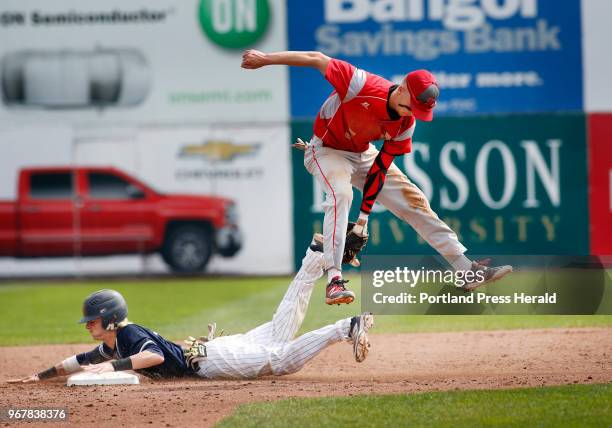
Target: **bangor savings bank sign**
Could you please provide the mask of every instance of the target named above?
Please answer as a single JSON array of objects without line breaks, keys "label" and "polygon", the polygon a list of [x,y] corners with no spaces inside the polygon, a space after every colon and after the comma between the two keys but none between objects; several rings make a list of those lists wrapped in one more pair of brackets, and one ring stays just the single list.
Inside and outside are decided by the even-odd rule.
[{"label": "bangor savings bank sign", "polygon": [[[289,46],[290,50],[319,50],[331,56],[347,60],[359,67],[396,81],[412,69],[423,68],[432,69],[443,89],[438,109],[439,113],[463,113],[577,111],[582,109],[582,86],[580,0],[549,1],[537,0],[325,0],[321,2],[288,2]],[[307,117],[313,114],[330,89],[316,75],[291,68],[292,111],[293,117]]]}]

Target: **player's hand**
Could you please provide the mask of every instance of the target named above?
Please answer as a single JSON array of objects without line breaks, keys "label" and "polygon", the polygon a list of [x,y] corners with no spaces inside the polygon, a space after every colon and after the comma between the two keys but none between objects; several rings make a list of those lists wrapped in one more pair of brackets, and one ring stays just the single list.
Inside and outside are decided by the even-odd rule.
[{"label": "player's hand", "polygon": [[92,373],[101,374],[103,373],[114,372],[114,368],[110,362],[105,362],[103,363],[90,365],[86,365],[82,366],[82,369],[87,372]]},{"label": "player's hand", "polygon": [[266,54],[260,51],[256,50],[247,50],[243,53],[241,67],[247,69],[257,69],[263,66],[267,65],[266,58]]},{"label": "player's hand", "polygon": [[359,219],[358,219],[352,229],[347,232],[350,233],[354,233],[359,236],[362,237],[368,237],[368,235],[367,220]]},{"label": "player's hand", "polygon": [[40,380],[37,374],[35,374],[19,379],[15,379],[7,380],[7,383],[13,384],[22,383],[30,383],[39,382]]}]

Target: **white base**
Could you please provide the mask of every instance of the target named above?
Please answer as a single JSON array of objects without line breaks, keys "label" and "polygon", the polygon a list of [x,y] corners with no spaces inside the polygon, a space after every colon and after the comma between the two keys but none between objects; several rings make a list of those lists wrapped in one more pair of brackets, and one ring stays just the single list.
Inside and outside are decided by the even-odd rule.
[{"label": "white base", "polygon": [[90,373],[80,373],[70,376],[67,381],[67,386],[82,385],[130,385],[139,384],[139,379],[136,375],[129,373],[119,371],[121,372],[112,372],[100,374]]}]

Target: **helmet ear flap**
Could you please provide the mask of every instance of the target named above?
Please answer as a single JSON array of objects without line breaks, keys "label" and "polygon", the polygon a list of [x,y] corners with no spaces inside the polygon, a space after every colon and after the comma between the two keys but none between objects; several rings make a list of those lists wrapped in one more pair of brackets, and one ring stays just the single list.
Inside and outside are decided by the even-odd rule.
[{"label": "helmet ear flap", "polygon": [[115,330],[116,326],[115,324],[116,318],[116,314],[115,316],[114,316],[107,322],[107,326],[104,328],[108,331],[110,331]]}]

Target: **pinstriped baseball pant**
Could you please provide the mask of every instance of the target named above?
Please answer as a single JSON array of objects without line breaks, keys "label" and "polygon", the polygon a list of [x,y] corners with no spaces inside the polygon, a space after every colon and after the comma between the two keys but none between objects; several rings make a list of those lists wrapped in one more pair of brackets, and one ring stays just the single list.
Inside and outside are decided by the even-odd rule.
[{"label": "pinstriped baseball pant", "polygon": [[335,323],[307,333],[294,339],[304,319],[315,281],[323,275],[323,254],[308,249],[299,271],[295,276],[273,316],[272,320],[246,333],[216,338],[206,344],[207,357],[200,361],[198,375],[209,379],[230,378],[252,378],[268,375],[282,375],[296,372],[325,348],[334,343],[347,339],[350,326],[350,318],[341,320]]},{"label": "pinstriped baseball pant", "polygon": [[[323,204],[324,214],[323,232],[324,238],[325,270],[332,268],[341,269],[349,212],[353,198],[353,186],[361,192],[365,183],[367,173],[379,152],[371,143],[369,149],[362,153],[344,151],[323,147],[322,141],[314,136],[304,155],[304,164],[309,173],[315,177],[326,194],[326,198]],[[378,196],[377,200],[397,217],[411,225],[422,238],[450,262],[467,250],[459,241],[456,234],[437,215],[431,208],[426,197],[420,189],[393,163],[388,170],[385,183]]]}]

